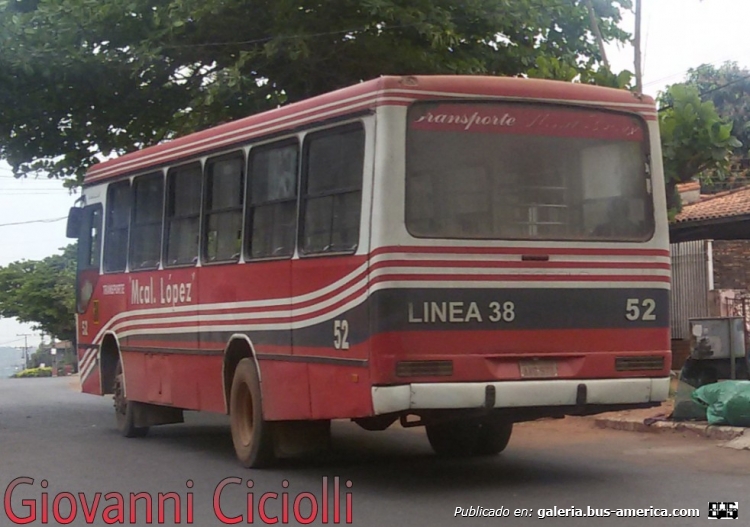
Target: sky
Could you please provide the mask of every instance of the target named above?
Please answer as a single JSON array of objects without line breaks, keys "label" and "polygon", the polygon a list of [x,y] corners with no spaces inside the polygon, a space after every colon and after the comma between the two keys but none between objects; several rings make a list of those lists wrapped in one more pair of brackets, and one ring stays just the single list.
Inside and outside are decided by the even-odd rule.
[{"label": "sky", "polygon": [[[68,190],[64,189],[60,181],[45,178],[15,180],[8,164],[0,162],[0,267],[21,259],[38,260],[53,254],[72,241],[65,238],[65,218],[76,197],[71,195]],[[40,341],[39,335],[28,326],[9,319],[0,319],[0,347],[7,346],[19,347],[24,345],[24,337],[18,334],[34,334],[28,337],[28,346],[35,350]],[[36,220],[57,220],[43,223],[31,223],[20,225],[6,225],[10,223],[22,223]]]},{"label": "sky", "polygon": [[[719,65],[727,61],[735,61],[742,67],[750,68],[750,33],[747,29],[747,22],[750,18],[750,0],[642,0],[642,37],[644,84],[644,93],[654,96],[670,84],[682,81],[689,69],[707,63]],[[634,56],[632,46],[621,48],[609,45],[608,56],[614,71],[625,69],[634,70]],[[630,13],[620,26],[634,34],[634,17]]]},{"label": "sky", "polygon": [[[643,0],[642,32],[644,92],[654,96],[668,85],[682,80],[689,69],[708,62],[717,65],[729,60],[735,61],[744,67],[750,68],[750,33],[747,29],[747,22],[750,18],[750,0]],[[41,179],[14,180],[8,165],[0,161],[0,267],[21,259],[41,259],[57,252],[69,242],[65,237],[65,216],[75,200],[60,182]],[[24,338],[20,334],[33,332],[28,325],[20,324],[13,320],[0,319],[0,346],[24,346]],[[625,69],[634,71],[632,46],[608,46],[607,55],[615,72]],[[622,23],[622,27],[630,32],[634,31],[634,18],[631,13]],[[35,348],[41,340],[38,333],[28,337],[28,346]],[[34,221],[35,220],[54,220],[43,223],[31,223],[23,225],[5,225],[9,223]]]}]

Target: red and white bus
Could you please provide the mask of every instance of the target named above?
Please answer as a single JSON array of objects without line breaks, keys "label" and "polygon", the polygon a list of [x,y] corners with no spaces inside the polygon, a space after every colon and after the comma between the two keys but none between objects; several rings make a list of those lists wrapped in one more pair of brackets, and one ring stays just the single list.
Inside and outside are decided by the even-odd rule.
[{"label": "red and white bus", "polygon": [[404,426],[425,425],[430,444],[438,454],[485,455],[504,450],[514,422],[655,405],[668,397],[670,364],[668,232],[657,116],[653,100],[620,90],[550,81],[476,76],[409,76],[380,78],[226,124],[92,166],[85,178],[81,205],[72,211],[68,234],[78,238],[78,353],[83,392],[114,395],[118,427],[127,436],[143,435],[151,425],[181,421],[184,409],[229,413],[235,452],[246,467],[264,466],[305,438],[314,443],[328,436],[331,419],[351,419],[366,429],[381,430],[400,420]]}]

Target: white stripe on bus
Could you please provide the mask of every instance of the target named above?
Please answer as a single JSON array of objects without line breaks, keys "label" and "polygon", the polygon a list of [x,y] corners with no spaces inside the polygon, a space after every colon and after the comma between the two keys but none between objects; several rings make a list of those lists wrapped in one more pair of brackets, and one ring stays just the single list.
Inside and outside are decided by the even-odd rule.
[{"label": "white stripe on bus", "polygon": [[[94,342],[98,341],[106,331],[116,331],[126,325],[140,322],[129,322],[115,323],[124,318],[174,314],[178,312],[197,313],[193,315],[160,318],[161,323],[176,323],[198,319],[198,312],[222,310],[233,310],[233,313],[210,315],[202,315],[207,320],[221,320],[234,318],[244,309],[277,306],[288,306],[288,309],[253,312],[243,316],[247,319],[280,318],[314,313],[333,305],[353,294],[366,285],[368,280],[393,274],[408,275],[440,275],[449,274],[457,277],[477,275],[532,276],[565,276],[566,280],[571,277],[623,276],[635,280],[640,277],[655,276],[669,279],[671,273],[666,269],[629,269],[625,272],[616,273],[617,269],[563,269],[487,268],[465,267],[456,268],[444,267],[403,267],[389,266],[369,271],[364,263],[358,269],[331,285],[308,294],[285,299],[263,300],[157,308],[126,311],[115,316],[101,329]],[[342,291],[329,298],[304,307],[294,308],[295,305],[318,298],[340,287],[346,286]],[[361,279],[353,283],[353,279],[368,270]],[[443,280],[442,288],[447,284]]]},{"label": "white stripe on bus", "polygon": [[[318,315],[300,320],[285,322],[239,324],[244,321],[291,317],[295,312],[281,314],[277,312],[251,313],[244,314],[240,312],[218,315],[192,315],[183,317],[138,319],[121,323],[112,331],[118,331],[118,336],[125,337],[135,334],[164,334],[185,332],[186,328],[201,327],[201,331],[213,331],[205,328],[235,328],[239,330],[243,328],[251,328],[255,330],[284,330],[305,328],[334,318],[339,314],[351,310],[365,301],[367,297],[377,290],[410,288],[431,289],[445,289],[445,281],[390,281],[373,284],[368,290],[345,303]],[[544,284],[539,282],[477,281],[464,282],[460,281],[451,281],[452,286],[468,289],[484,289],[498,287],[544,288]],[[629,281],[607,283],[607,288],[613,289],[632,288],[644,289],[644,284],[640,279]],[[572,282],[575,288],[601,288],[601,282]],[[669,283],[648,283],[650,289],[669,289]],[[223,322],[228,323],[220,325],[203,325],[204,322]],[[133,328],[151,325],[151,329],[135,330]],[[169,324],[170,327],[157,328],[152,326]],[[175,324],[194,324],[196,325],[174,327]]]}]

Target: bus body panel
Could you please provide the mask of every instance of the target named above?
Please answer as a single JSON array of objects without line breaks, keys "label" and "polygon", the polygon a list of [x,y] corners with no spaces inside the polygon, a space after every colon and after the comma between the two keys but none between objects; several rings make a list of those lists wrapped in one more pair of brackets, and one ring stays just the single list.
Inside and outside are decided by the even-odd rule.
[{"label": "bus body panel", "polygon": [[[371,273],[372,377],[374,394],[378,386],[391,386],[396,394],[414,393],[423,385],[441,383],[446,389],[439,397],[447,397],[454,385],[457,398],[463,386],[475,385],[479,393],[498,382],[534,382],[537,390],[549,385],[551,392],[569,380],[640,378],[668,380],[671,363],[668,294],[671,278],[662,166],[657,122],[652,114],[643,115],[649,143],[655,230],[651,238],[643,242],[430,239],[413,237],[406,229],[405,198],[407,107],[385,106],[378,109],[378,168],[375,180],[372,231],[371,269],[379,268],[379,274]],[[520,363],[527,361],[555,362],[555,377],[541,381],[521,378]],[[643,396],[643,386],[624,384],[620,403],[663,401],[661,388]],[[654,301],[652,320],[627,320],[626,308],[634,302]],[[491,304],[502,307],[509,300],[514,302],[514,320],[505,322],[500,314],[490,323]],[[393,407],[392,411],[438,407],[426,402],[432,392],[428,389],[419,400],[423,406]],[[411,378],[407,371],[397,374],[399,364],[427,368]],[[636,370],[639,360],[648,362],[648,369]],[[629,401],[627,390],[632,389],[636,401]],[[446,408],[461,407],[451,402]]]},{"label": "bus body panel", "polygon": [[[397,363],[404,361],[453,361],[453,373],[449,376],[427,376],[419,378],[419,382],[463,382],[508,381],[521,380],[519,360],[555,360],[557,379],[586,379],[655,376],[664,377],[669,375],[670,363],[669,335],[660,328],[636,330],[586,330],[584,336],[580,330],[462,331],[396,332],[378,334],[373,339],[373,348],[385,350],[373,365],[373,384],[386,385],[403,383],[406,379],[396,376]],[[648,371],[616,371],[616,358],[651,358],[660,366]]]}]

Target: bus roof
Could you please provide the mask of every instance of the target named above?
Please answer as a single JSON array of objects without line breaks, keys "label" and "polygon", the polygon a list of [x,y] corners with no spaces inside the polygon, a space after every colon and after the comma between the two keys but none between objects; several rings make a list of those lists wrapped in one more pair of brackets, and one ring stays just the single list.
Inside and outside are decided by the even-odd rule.
[{"label": "bus roof", "polygon": [[318,122],[373,109],[385,105],[407,106],[416,100],[427,99],[482,99],[501,98],[505,100],[529,100],[577,104],[640,113],[646,120],[656,120],[656,112],[653,98],[646,96],[638,96],[628,91],[567,82],[518,78],[482,76],[385,76],[230,122],[121,156],[92,166],[84,177],[84,186],[136,172],[141,172],[192,157],[227,149],[255,138],[281,133]]}]

